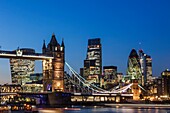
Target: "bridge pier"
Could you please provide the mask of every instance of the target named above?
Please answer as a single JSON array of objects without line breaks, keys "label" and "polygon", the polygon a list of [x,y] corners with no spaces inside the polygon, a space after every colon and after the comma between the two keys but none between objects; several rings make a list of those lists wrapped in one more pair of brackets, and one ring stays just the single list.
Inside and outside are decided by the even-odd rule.
[{"label": "bridge pier", "polygon": [[52,84],[53,74],[52,63],[52,59],[49,59],[41,61],[44,63],[42,63],[43,65],[43,90],[46,91],[52,91]]}]

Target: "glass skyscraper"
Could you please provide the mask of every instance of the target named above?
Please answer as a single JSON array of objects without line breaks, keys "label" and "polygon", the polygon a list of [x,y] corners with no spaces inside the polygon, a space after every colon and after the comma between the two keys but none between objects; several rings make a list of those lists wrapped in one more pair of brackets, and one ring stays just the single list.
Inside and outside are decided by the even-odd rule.
[{"label": "glass skyscraper", "polygon": [[105,78],[107,82],[114,82],[117,78],[117,67],[115,66],[104,66],[103,69],[104,75],[105,77],[103,78]]},{"label": "glass skyscraper", "polygon": [[[161,73],[162,79],[162,95],[169,97],[170,97],[170,72],[168,68],[167,70],[166,70]],[[160,83],[160,85],[161,85],[161,84]]]},{"label": "glass skyscraper", "polygon": [[144,85],[143,86],[147,84],[147,83],[151,83],[152,77],[152,60],[151,56],[148,55],[143,52],[143,50],[139,50],[139,56],[134,48],[133,50],[132,48],[132,50],[129,56],[128,61],[128,65],[127,74],[130,78],[131,79],[138,79],[140,84]]},{"label": "glass skyscraper", "polygon": [[117,84],[118,80],[117,82],[118,78],[117,80],[117,67],[115,66],[105,66],[103,67],[104,79],[104,88],[107,89],[113,88],[114,85]]},{"label": "glass skyscraper", "polygon": [[148,55],[143,52],[143,50],[139,50],[139,56],[141,68],[142,74],[144,78],[143,84],[147,85],[145,84],[147,83],[151,83],[152,71],[152,60],[151,56]]},{"label": "glass skyscraper", "polygon": [[[35,62],[34,60],[24,59],[18,59],[12,58],[11,60],[10,58],[10,63],[11,73],[12,83],[17,84],[23,85],[27,83],[27,82],[31,82],[30,78],[30,74],[34,73]],[[34,54],[35,52],[35,50],[33,49],[23,48],[25,49],[20,49],[18,50],[25,54]]]},{"label": "glass skyscraper", "polygon": [[33,73],[35,74],[30,74],[30,81],[32,82],[28,82],[24,85],[22,85],[23,91],[28,92],[42,92],[43,90],[43,74],[41,73]]},{"label": "glass skyscraper", "polygon": [[139,80],[139,84],[142,84],[143,78],[141,70],[141,66],[139,61],[139,57],[135,49],[132,49],[132,50],[129,56],[128,61],[127,68],[128,66],[127,70],[127,74],[131,80],[134,79],[135,79]]},{"label": "glass skyscraper", "polygon": [[90,39],[88,40],[88,44],[87,53],[86,60],[84,60],[84,71],[83,75],[86,79],[90,80],[94,80],[94,83],[100,83],[100,76],[102,73],[102,49],[101,42],[100,38],[96,38],[94,39]]}]

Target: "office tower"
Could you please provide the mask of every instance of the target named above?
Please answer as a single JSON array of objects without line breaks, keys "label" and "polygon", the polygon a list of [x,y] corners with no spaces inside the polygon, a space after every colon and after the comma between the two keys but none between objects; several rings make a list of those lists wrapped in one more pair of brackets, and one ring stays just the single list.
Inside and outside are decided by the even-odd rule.
[{"label": "office tower", "polygon": [[84,74],[84,69],[82,68],[80,68],[80,75],[83,76]]},{"label": "office tower", "polygon": [[161,73],[162,79],[162,95],[165,96],[169,97],[170,95],[170,71],[168,69],[166,70]]},{"label": "office tower", "polygon": [[102,49],[101,42],[100,38],[96,38],[94,39],[90,39],[88,40],[88,44],[87,53],[86,60],[84,60],[84,75],[83,73],[84,78],[89,80],[90,81],[98,84],[99,86],[100,82],[100,77],[102,73]]},{"label": "office tower", "polygon": [[60,45],[56,39],[55,35],[53,34],[51,38],[50,42],[47,46],[47,48],[45,43],[46,42],[44,42],[42,50],[43,54],[45,55],[54,57],[54,59],[48,61],[46,60],[43,61],[43,83],[44,91],[64,91],[64,72],[65,56],[65,47],[63,39],[61,45]]},{"label": "office tower", "polygon": [[123,73],[117,73],[118,82],[121,82],[123,77]]},{"label": "office tower", "polygon": [[103,72],[105,77],[103,77],[107,80],[105,81],[111,82],[115,81],[117,78],[117,67],[115,66],[104,66],[103,68]]},{"label": "office tower", "polygon": [[142,75],[141,68],[139,60],[139,57],[135,49],[132,49],[131,53],[130,54],[128,59],[128,63],[127,68],[128,66],[127,71],[127,75],[130,77],[128,78],[132,80],[133,79],[137,79],[139,84],[142,84],[143,79]]},{"label": "office tower", "polygon": [[32,81],[32,83],[37,84],[42,84],[43,83],[42,79],[43,81],[43,74],[41,73],[33,73],[35,74],[30,74],[30,78]]},{"label": "office tower", "polygon": [[104,79],[104,85],[105,89],[109,89],[113,87],[115,83],[116,85],[118,83],[117,78],[117,67],[115,66],[105,66],[103,67]]},{"label": "office tower", "polygon": [[143,50],[139,50],[139,56],[141,68],[142,74],[144,78],[144,82],[143,80],[144,83],[142,84],[146,84],[144,85],[151,83],[152,71],[152,60],[151,56],[148,55],[143,52]]},{"label": "office tower", "polygon": [[[31,82],[30,78],[30,74],[34,73],[35,60],[34,62],[34,60],[24,59],[18,59],[12,58],[10,59],[10,63],[11,73],[12,83],[23,85],[27,83],[27,82]],[[20,49],[16,50],[17,53],[28,54],[30,55],[35,53],[35,50],[34,49],[24,48],[22,49]]]},{"label": "office tower", "polygon": [[147,55],[146,56],[146,69],[147,73],[146,71],[147,75],[147,83],[150,83],[152,80],[152,60],[151,56]]},{"label": "office tower", "polygon": [[35,74],[30,74],[30,78],[31,82],[27,82],[26,84],[22,86],[24,92],[42,92],[43,90],[43,74],[41,73],[33,73]]},{"label": "office tower", "polygon": [[159,98],[162,94],[162,78],[160,77],[159,76],[156,80],[156,82],[154,82],[157,87],[156,90],[157,88],[157,96],[159,96]]},{"label": "office tower", "polygon": [[147,93],[148,91],[150,95],[160,96],[159,97],[162,95],[162,77],[152,77],[153,80],[151,81],[153,81],[152,84],[147,85],[145,88],[147,91]]},{"label": "office tower", "polygon": [[[3,84],[5,85],[0,85],[0,106],[3,105],[7,104],[8,101],[9,103],[9,99],[14,97],[17,93],[22,92],[23,92],[21,85],[17,84]],[[2,113],[3,113],[3,112],[2,108],[0,111],[2,111]]]},{"label": "office tower", "polygon": [[123,73],[119,73],[121,72],[117,73],[117,80],[120,88],[122,88],[124,83],[123,82]]}]

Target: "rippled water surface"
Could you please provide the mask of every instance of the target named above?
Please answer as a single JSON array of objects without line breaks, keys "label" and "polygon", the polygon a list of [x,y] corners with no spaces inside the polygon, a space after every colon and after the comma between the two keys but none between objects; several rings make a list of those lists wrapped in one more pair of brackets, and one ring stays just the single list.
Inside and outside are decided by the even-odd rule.
[{"label": "rippled water surface", "polygon": [[[103,107],[99,107],[93,106],[95,107],[82,107],[66,108],[43,108],[38,110],[39,112],[40,113],[170,113],[170,108],[144,108],[128,107],[123,107],[119,108],[117,107],[107,108]],[[25,113],[22,111],[18,111],[16,112],[11,112],[14,113]]]},{"label": "rippled water surface", "polygon": [[80,107],[70,108],[66,108],[50,109],[42,109],[38,111],[41,113],[170,113],[170,108],[138,108],[134,107],[136,108],[130,107],[132,108],[128,107],[124,107],[118,108],[117,107],[111,108],[98,107],[94,106],[95,107]]}]

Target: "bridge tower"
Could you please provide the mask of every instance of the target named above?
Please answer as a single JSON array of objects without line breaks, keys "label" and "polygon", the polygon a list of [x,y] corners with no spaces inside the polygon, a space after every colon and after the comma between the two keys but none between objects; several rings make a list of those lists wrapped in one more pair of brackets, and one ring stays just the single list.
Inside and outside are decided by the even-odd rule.
[{"label": "bridge tower", "polygon": [[58,43],[54,34],[53,34],[50,42],[47,46],[46,48],[45,41],[44,42],[42,50],[43,54],[46,55],[54,57],[54,59],[50,60],[44,60],[43,63],[43,81],[44,91],[53,91],[51,92],[58,91],[62,91],[63,93],[64,89],[64,71],[65,55],[65,47],[63,39],[61,44]]},{"label": "bridge tower", "polygon": [[131,87],[133,95],[133,100],[139,100],[140,98],[141,90],[139,86],[138,85],[138,80],[136,79],[133,80],[133,85],[131,86],[132,88]]}]

